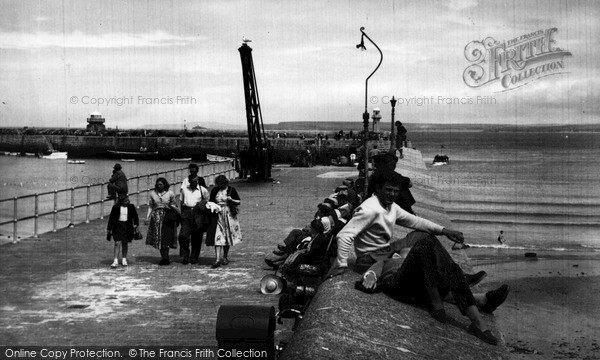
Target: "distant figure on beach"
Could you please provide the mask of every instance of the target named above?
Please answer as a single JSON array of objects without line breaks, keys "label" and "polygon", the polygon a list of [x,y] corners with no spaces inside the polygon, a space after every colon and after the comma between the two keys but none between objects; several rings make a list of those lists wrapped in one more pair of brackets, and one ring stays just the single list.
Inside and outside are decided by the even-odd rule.
[{"label": "distant figure on beach", "polygon": [[148,205],[148,212],[146,218],[145,223],[149,225],[146,240],[146,244],[160,250],[161,258],[159,265],[170,265],[169,252],[169,248],[176,248],[177,223],[180,216],[180,212],[176,205],[174,193],[169,189],[170,185],[165,178],[159,177],[156,181],[154,189],[150,191]]},{"label": "distant figure on beach", "polygon": [[128,191],[127,178],[122,170],[122,165],[118,163],[114,165],[112,175],[107,186],[108,190],[108,194],[107,199],[113,199],[116,201],[121,194],[127,195]]},{"label": "distant figure on beach", "polygon": [[218,175],[215,180],[215,186],[211,191],[209,201],[218,206],[219,210],[216,217],[213,217],[207,233],[206,242],[206,246],[215,246],[215,261],[210,267],[217,268],[223,265],[229,264],[228,256],[230,247],[239,243],[243,240],[240,227],[237,217],[238,211],[238,206],[242,203],[236,189],[228,185],[230,181],[223,175]]},{"label": "distant figure on beach", "polygon": [[117,204],[112,207],[107,227],[107,240],[111,241],[111,236],[114,241],[114,260],[110,267],[114,268],[118,267],[118,259],[121,258],[123,266],[128,266],[127,260],[128,248],[128,243],[131,242],[134,237],[134,233],[139,225],[139,218],[135,206],[131,204],[127,195],[121,195],[118,200]]},{"label": "distant figure on beach", "polygon": [[[472,322],[468,331],[486,342],[496,345],[498,341],[484,323],[477,308],[477,303],[470,290],[467,277],[434,235],[444,235],[453,242],[464,243],[464,237],[461,232],[443,227],[426,219],[415,216],[402,209],[394,202],[400,191],[400,184],[399,174],[389,170],[375,172],[373,179],[376,191],[373,196],[364,201],[356,210],[353,217],[337,235],[338,250],[336,259],[327,276],[332,277],[342,274],[347,267],[348,254],[353,243],[356,254],[355,271],[362,274],[377,263],[384,265],[381,260],[390,259],[396,251],[392,246],[412,247],[398,271],[386,278],[387,284],[385,289],[395,296],[415,298],[420,304],[431,306],[430,315],[439,321],[446,322],[447,318],[442,302],[442,295],[450,291],[453,295],[458,307]],[[394,224],[417,230],[398,242],[392,243]],[[504,301],[509,288],[505,287],[499,290],[498,295],[493,296],[494,302]],[[368,286],[372,287],[377,279],[377,271],[371,268]]]},{"label": "distant figure on beach", "polygon": [[504,234],[503,230],[501,230],[497,239],[497,240],[502,246],[505,242]]},{"label": "distant figure on beach", "polygon": [[[203,235],[211,218],[204,218],[209,216],[206,212],[206,204],[209,198],[208,190],[203,186],[198,183],[199,177],[194,178],[191,173],[188,178],[187,187],[181,187],[180,198],[182,223],[179,234],[180,256],[183,258],[182,263],[185,265],[189,263],[196,264],[198,261],[201,249]],[[191,254],[190,251],[190,243],[191,245]]]}]

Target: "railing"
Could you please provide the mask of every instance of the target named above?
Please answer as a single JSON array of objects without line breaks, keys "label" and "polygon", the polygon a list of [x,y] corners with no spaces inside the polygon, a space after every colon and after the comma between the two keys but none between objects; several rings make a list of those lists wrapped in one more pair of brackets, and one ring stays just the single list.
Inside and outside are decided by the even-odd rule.
[{"label": "railing", "polygon": [[[0,204],[13,201],[13,215],[11,220],[0,222],[0,226],[13,223],[13,243],[19,242],[18,231],[19,222],[33,220],[33,237],[37,238],[39,234],[39,219],[43,217],[52,216],[52,231],[56,232],[58,228],[58,214],[65,212],[70,212],[68,227],[76,225],[75,209],[85,208],[85,223],[89,223],[91,219],[91,207],[99,204],[99,214],[97,218],[104,219],[105,202],[109,202],[111,208],[114,201],[106,198],[105,191],[108,182],[100,183],[20,196],[0,200]],[[188,168],[183,168],[128,178],[129,189],[136,183],[135,191],[129,193],[130,199],[135,196],[135,204],[139,209],[140,203],[140,195],[146,194],[153,189],[156,177],[164,177],[169,181],[172,189],[177,194],[177,188],[187,176]],[[230,178],[238,176],[230,160],[199,164],[199,175],[204,177],[208,187],[213,184],[216,176],[222,174]],[[19,217],[18,213],[20,201],[33,198],[33,215]],[[52,196],[53,209],[49,211],[40,210],[40,198]],[[59,196],[63,193],[70,198],[70,206],[59,208]],[[81,202],[81,197],[76,202],[77,195],[85,189],[85,202]],[[100,197],[92,201],[92,193]],[[144,197],[144,205],[146,197]]]}]

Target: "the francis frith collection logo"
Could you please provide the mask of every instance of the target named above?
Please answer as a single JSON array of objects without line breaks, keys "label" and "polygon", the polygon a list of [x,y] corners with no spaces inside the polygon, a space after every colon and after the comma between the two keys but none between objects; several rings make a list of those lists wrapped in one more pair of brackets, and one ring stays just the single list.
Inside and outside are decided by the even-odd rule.
[{"label": "the francis frith collection logo", "polygon": [[558,30],[557,28],[544,29],[522,35],[507,41],[499,42],[490,37],[480,41],[472,41],[465,48],[464,55],[471,64],[464,70],[463,77],[465,84],[473,88],[480,87],[487,84],[500,83],[502,91],[512,90],[544,77],[565,73],[565,57],[572,56],[569,51],[557,47],[554,37]]}]

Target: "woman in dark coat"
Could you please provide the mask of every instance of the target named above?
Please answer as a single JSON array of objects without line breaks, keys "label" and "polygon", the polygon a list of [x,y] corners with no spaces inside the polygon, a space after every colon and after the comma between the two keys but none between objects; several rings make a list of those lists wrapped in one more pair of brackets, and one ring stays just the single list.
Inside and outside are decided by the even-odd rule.
[{"label": "woman in dark coat", "polygon": [[127,195],[121,195],[118,200],[117,204],[112,207],[107,227],[107,240],[114,239],[114,260],[111,267],[115,269],[118,265],[118,258],[122,255],[122,266],[128,266],[127,260],[128,244],[134,238],[134,234],[139,224],[139,218],[135,206],[130,203]]}]

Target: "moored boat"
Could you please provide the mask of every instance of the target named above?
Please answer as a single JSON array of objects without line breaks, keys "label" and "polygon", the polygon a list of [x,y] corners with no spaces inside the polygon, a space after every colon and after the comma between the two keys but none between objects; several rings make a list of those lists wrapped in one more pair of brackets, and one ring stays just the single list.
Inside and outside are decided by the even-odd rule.
[{"label": "moored boat", "polygon": [[70,164],[85,164],[85,161],[83,160],[67,160],[67,163]]},{"label": "moored boat", "polygon": [[449,158],[448,156],[444,154],[443,155],[437,154],[439,155],[435,155],[434,160],[433,158],[432,166],[438,166],[447,165],[450,163]]},{"label": "moored boat", "polygon": [[114,157],[124,158],[128,159],[145,158],[151,158],[157,156],[159,152],[157,151],[127,151],[111,150],[107,150],[108,154]]},{"label": "moored boat", "polygon": [[47,155],[42,155],[43,160],[44,159],[55,160],[63,160],[67,159],[68,152],[62,152],[54,151]]}]

